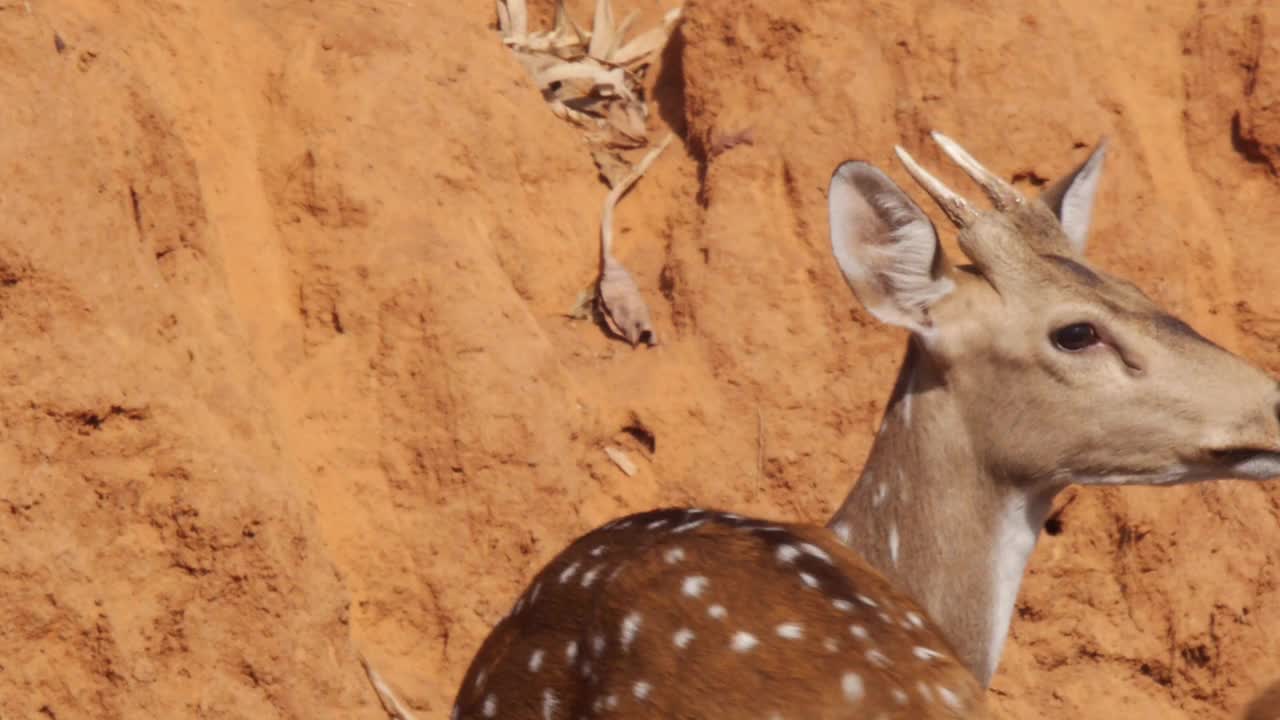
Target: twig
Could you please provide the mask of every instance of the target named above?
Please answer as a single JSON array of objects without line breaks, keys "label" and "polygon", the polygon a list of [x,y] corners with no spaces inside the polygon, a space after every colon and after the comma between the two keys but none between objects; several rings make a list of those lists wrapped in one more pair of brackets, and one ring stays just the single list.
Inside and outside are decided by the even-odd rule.
[{"label": "twig", "polygon": [[390,686],[370,664],[362,654],[357,655],[373,688],[377,694],[382,705],[388,716],[396,720],[416,720],[415,716],[409,709],[397,696]]},{"label": "twig", "polygon": [[606,197],[603,208],[601,227],[601,250],[603,258],[612,256],[613,234],[612,230],[614,209],[620,199],[645,173],[672,141],[674,134],[668,134],[661,143],[647,153],[630,173],[621,179],[611,190]]}]

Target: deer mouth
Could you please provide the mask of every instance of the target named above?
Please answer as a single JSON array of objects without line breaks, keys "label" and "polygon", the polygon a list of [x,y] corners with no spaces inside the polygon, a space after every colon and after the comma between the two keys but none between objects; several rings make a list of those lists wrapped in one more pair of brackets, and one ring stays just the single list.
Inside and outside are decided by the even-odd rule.
[{"label": "deer mouth", "polygon": [[1229,477],[1262,480],[1280,477],[1280,453],[1273,449],[1245,447],[1210,450],[1207,454],[1208,464],[1216,468],[1221,468]]}]

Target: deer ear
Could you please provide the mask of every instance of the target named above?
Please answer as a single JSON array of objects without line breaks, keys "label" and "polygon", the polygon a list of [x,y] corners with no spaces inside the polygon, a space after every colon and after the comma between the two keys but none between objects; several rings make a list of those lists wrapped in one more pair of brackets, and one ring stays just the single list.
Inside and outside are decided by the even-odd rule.
[{"label": "deer ear", "polygon": [[1107,141],[1103,139],[1084,162],[1072,172],[1058,180],[1041,193],[1040,199],[1058,218],[1073,250],[1078,254],[1084,254],[1095,198],[1101,177]]},{"label": "deer ear", "polygon": [[880,170],[864,162],[848,161],[838,166],[831,179],[828,196],[831,238],[833,252],[846,281],[864,307],[881,321],[907,328],[919,334],[931,326],[928,309],[954,288],[933,224],[920,208]]}]

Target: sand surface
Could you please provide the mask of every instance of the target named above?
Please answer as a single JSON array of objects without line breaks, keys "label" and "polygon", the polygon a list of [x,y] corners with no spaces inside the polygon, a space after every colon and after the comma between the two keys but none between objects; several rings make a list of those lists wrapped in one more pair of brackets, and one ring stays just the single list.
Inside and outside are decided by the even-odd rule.
[{"label": "sand surface", "polygon": [[[383,718],[356,658],[363,651],[426,719],[444,717],[470,656],[534,571],[574,536],[622,512],[669,504],[694,504],[791,520],[826,518],[857,476],[888,394],[905,336],[874,323],[846,290],[829,252],[824,191],[832,167],[849,156],[869,159],[906,181],[890,150],[899,141],[960,187],[924,134],[941,128],[1027,191],[1072,168],[1104,134],[1112,143],[1090,243],[1098,267],[1127,276],[1216,341],[1280,375],[1280,11],[1276,2],[897,2],[690,0],[685,21],[649,78],[652,137],[680,136],[618,210],[617,249],[649,299],[662,345],[636,351],[565,315],[594,276],[602,185],[578,129],[552,116],[496,33],[491,0],[178,1],[0,0],[0,575],[0,718]],[[1223,483],[1167,489],[1071,490],[1032,559],[991,699],[1003,718],[1231,718],[1280,668],[1280,484]],[[616,0],[650,26],[675,0]],[[603,453],[621,446],[639,468],[628,478]],[[538,1],[533,24],[546,24],[551,3]],[[746,129],[753,141],[717,152]],[[585,24],[590,1],[570,4]]]}]

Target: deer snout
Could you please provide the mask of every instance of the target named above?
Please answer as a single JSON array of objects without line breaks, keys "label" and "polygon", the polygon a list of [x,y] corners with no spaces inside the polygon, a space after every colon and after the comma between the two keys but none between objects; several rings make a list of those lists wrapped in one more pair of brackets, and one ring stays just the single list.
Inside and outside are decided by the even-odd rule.
[{"label": "deer snout", "polygon": [[1264,398],[1260,408],[1255,404],[1244,420],[1224,426],[1227,429],[1205,445],[1203,461],[1207,466],[1223,471],[1226,476],[1261,480],[1280,478],[1280,386]]}]

